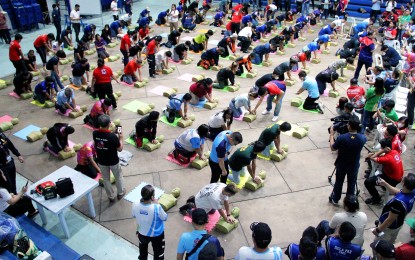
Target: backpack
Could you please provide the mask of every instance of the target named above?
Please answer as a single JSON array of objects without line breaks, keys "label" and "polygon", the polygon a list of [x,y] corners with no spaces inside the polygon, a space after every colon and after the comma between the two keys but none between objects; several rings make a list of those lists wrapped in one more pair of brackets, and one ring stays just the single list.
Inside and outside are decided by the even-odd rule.
[{"label": "backpack", "polygon": [[[202,256],[207,257],[205,256],[210,256],[213,254],[217,255],[217,251],[216,246],[214,243],[210,242],[208,242],[199,252],[198,256]],[[200,239],[196,245],[190,252],[186,254],[185,259],[188,260],[190,256],[194,254],[203,244],[206,240],[207,240],[212,236],[209,234],[203,234],[201,239]]]}]

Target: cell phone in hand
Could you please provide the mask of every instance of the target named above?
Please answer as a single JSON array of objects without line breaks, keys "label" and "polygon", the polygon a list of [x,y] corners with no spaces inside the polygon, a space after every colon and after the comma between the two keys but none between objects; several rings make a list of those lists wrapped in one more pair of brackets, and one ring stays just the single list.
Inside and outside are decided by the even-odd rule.
[{"label": "cell phone in hand", "polygon": [[117,133],[120,134],[122,133],[122,126],[117,126]]},{"label": "cell phone in hand", "polygon": [[25,187],[27,187],[29,183],[29,181],[27,181],[25,185]]}]

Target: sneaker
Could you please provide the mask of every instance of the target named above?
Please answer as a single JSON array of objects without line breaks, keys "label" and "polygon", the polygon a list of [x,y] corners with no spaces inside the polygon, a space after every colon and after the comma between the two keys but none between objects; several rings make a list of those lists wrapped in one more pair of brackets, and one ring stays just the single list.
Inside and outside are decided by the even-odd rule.
[{"label": "sneaker", "polygon": [[321,104],[319,103],[317,104],[318,108],[319,109],[321,114],[324,114],[324,106]]},{"label": "sneaker", "polygon": [[274,116],[272,119],[272,122],[276,122],[278,120],[278,116]]},{"label": "sneaker", "polygon": [[333,206],[337,206],[338,208],[339,204],[337,200],[337,202],[333,200],[331,196],[329,198],[329,203],[333,205]]},{"label": "sneaker", "polygon": [[270,114],[270,111],[266,110],[264,111],[260,114],[265,115]]},{"label": "sneaker", "polygon": [[124,187],[122,194],[118,194],[117,197],[118,200],[122,199],[126,193],[126,189]]},{"label": "sneaker", "polygon": [[382,200],[382,199],[375,200],[372,196],[372,198],[369,198],[365,200],[365,203],[369,205],[381,205],[383,201]]}]

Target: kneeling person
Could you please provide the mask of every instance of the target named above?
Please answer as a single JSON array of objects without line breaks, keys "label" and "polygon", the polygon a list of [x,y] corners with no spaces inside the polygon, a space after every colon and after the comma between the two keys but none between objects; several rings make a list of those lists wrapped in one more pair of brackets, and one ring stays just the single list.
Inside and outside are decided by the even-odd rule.
[{"label": "kneeling person", "polygon": [[156,138],[157,128],[157,124],[159,117],[159,112],[155,111],[151,111],[149,115],[142,118],[136,123],[135,128],[135,134],[133,138],[138,148],[142,147],[143,145],[143,139],[146,138],[147,140],[153,144],[157,144],[158,142]]}]

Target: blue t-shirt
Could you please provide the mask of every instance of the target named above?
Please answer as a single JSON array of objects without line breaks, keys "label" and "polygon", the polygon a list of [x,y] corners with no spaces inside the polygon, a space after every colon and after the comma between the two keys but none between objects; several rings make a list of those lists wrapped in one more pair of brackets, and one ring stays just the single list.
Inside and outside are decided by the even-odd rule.
[{"label": "blue t-shirt", "polygon": [[88,34],[92,33],[93,29],[91,25],[88,25],[84,27],[84,34]]},{"label": "blue t-shirt", "polygon": [[63,30],[61,33],[61,38],[63,38],[69,36],[70,33],[71,35],[72,31],[67,32],[69,31],[66,30]]},{"label": "blue t-shirt", "polygon": [[354,26],[354,30],[355,34],[357,32],[361,32],[365,30],[368,26],[368,23],[366,22],[362,22],[357,24]]},{"label": "blue t-shirt", "polygon": [[[49,93],[50,95],[50,90],[49,91],[46,85],[45,81],[44,81],[42,82],[41,82],[35,86],[34,91],[35,93],[40,94],[45,93]],[[53,82],[52,85],[50,89],[54,88],[53,89],[56,91],[54,92],[58,92],[57,88]]]},{"label": "blue t-shirt", "polygon": [[271,44],[267,43],[263,45],[259,45],[254,48],[253,52],[261,56],[266,55],[264,54],[269,54],[272,50],[271,51],[270,45]]},{"label": "blue t-shirt", "polygon": [[262,33],[266,32],[267,28],[267,26],[265,23],[264,25],[258,26],[256,28],[256,32],[261,33]]},{"label": "blue t-shirt", "polygon": [[328,42],[329,42],[330,38],[330,36],[326,34],[322,35],[317,38],[317,41],[320,40],[325,43]]},{"label": "blue t-shirt", "polygon": [[[288,256],[290,260],[298,260],[298,259],[300,253],[299,249],[299,245],[293,243],[289,245],[286,252],[285,252]],[[325,249],[321,246],[317,248],[317,254],[315,259],[318,260],[325,260],[326,258],[326,254]]]},{"label": "blue t-shirt", "polygon": [[346,168],[351,170],[355,170],[359,168],[360,164],[360,157],[361,151],[363,147],[367,140],[364,134],[356,134],[346,133],[338,136],[335,142],[332,147],[338,151],[338,156],[336,160],[335,165],[338,167]]},{"label": "blue t-shirt", "polygon": [[317,42],[312,42],[308,44],[307,47],[310,52],[317,51],[319,48],[319,46]]},{"label": "blue t-shirt", "polygon": [[284,82],[278,80],[277,80],[270,81],[273,83],[281,90],[285,92],[286,92],[286,84],[285,86]]},{"label": "blue t-shirt", "polygon": [[219,20],[223,18],[224,16],[224,12],[220,11],[222,12],[217,12],[214,17],[215,20]]},{"label": "blue t-shirt", "polygon": [[146,9],[145,8],[142,12],[141,10],[140,17],[144,17],[148,15],[148,14],[151,12]]},{"label": "blue t-shirt", "polygon": [[318,85],[315,79],[310,77],[306,77],[305,81],[303,83],[302,88],[308,91],[308,96],[311,98],[317,98],[320,96],[319,92]]},{"label": "blue t-shirt", "polygon": [[121,26],[119,22],[120,21],[115,21],[110,24],[110,29],[116,31],[116,33]]},{"label": "blue t-shirt", "polygon": [[231,134],[233,132],[229,130],[225,130],[218,134],[214,140],[212,146],[211,152],[209,157],[213,162],[217,163],[219,162],[219,158],[224,158],[225,161],[228,160],[228,152],[231,148],[232,145],[228,142],[227,134]]},{"label": "blue t-shirt", "polygon": [[181,105],[183,104],[183,100],[184,94],[178,94],[170,99],[168,105],[170,109],[179,110],[181,109]]},{"label": "blue t-shirt", "polygon": [[248,22],[252,22],[252,16],[248,14],[248,15],[243,16],[242,21],[243,24],[247,24]]},{"label": "blue t-shirt", "polygon": [[189,16],[191,15],[186,15],[183,20],[183,25],[191,25],[193,22],[193,17]]},{"label": "blue t-shirt", "polygon": [[158,18],[165,18],[167,16],[167,12],[166,11],[162,11],[164,12],[161,12],[158,14]]},{"label": "blue t-shirt", "polygon": [[[182,234],[180,238],[177,250],[177,253],[181,254],[188,253],[195,247],[200,240],[204,234],[207,234],[207,231],[203,230],[194,230],[191,232],[187,232]],[[219,241],[215,236],[210,236],[199,248],[196,252],[189,257],[189,260],[197,260],[198,258],[199,253],[206,244],[210,242],[215,244],[217,249],[217,257],[220,257],[225,256]]]},{"label": "blue t-shirt", "polygon": [[66,103],[70,103],[74,98],[74,93],[72,90],[72,94],[70,98],[68,98],[65,94],[65,89],[66,88],[62,89],[58,92],[57,97],[57,101],[56,101],[58,105],[62,106],[63,105]]},{"label": "blue t-shirt", "polygon": [[149,18],[147,17],[142,17],[139,22],[139,26],[142,27],[143,27],[149,24],[150,22]]},{"label": "blue t-shirt", "polygon": [[362,249],[360,245],[350,243],[350,242],[346,243],[335,237],[329,237],[326,243],[326,247],[328,254],[330,257],[330,259],[343,260],[358,259],[362,253]]},{"label": "blue t-shirt", "polygon": [[373,43],[367,46],[361,47],[358,60],[365,62],[372,63],[373,61],[372,52],[375,48],[375,44]]},{"label": "blue t-shirt", "polygon": [[318,35],[320,36],[325,34],[329,34],[329,35],[333,33],[333,27],[332,29],[330,25],[327,25],[320,30]]}]

